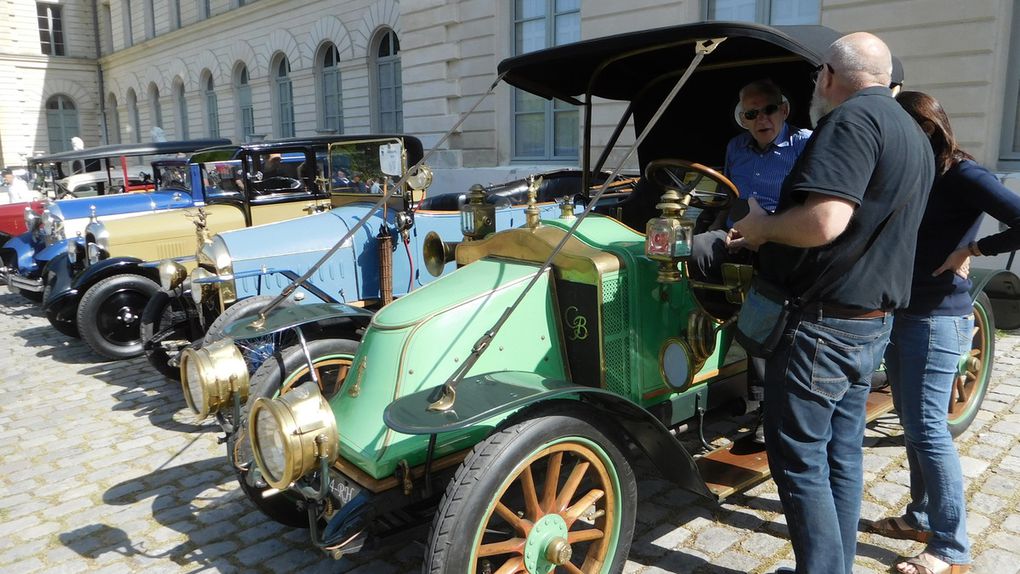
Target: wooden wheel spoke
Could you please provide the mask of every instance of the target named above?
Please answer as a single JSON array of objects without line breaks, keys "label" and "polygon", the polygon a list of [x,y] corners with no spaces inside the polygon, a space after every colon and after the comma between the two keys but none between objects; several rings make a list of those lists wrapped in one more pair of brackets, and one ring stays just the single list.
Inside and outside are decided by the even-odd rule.
[{"label": "wooden wheel spoke", "polygon": [[569,562],[561,566],[565,571],[572,574],[584,574],[584,571],[578,567]]},{"label": "wooden wheel spoke", "polygon": [[[478,549],[478,557],[497,556],[507,554],[523,554],[524,547],[526,542],[525,538],[515,537],[502,541],[491,543],[481,544]],[[512,572],[517,570],[510,570]]]},{"label": "wooden wheel spoke", "polygon": [[523,557],[514,557],[503,564],[499,569],[495,571],[495,574],[513,574],[519,572],[526,572]]},{"label": "wooden wheel spoke", "polygon": [[522,488],[524,500],[526,518],[533,523],[539,519],[541,514],[541,507],[538,498],[537,490],[530,465],[524,469],[521,476]]},{"label": "wooden wheel spoke", "polygon": [[549,457],[547,472],[543,492],[543,496],[541,506],[545,513],[553,512],[554,505],[556,500],[557,490],[562,462],[563,452],[556,452]]},{"label": "wooden wheel spoke", "polygon": [[597,529],[583,529],[585,530],[570,531],[568,534],[568,542],[573,545],[574,544],[586,542],[603,538],[605,534],[603,530]]},{"label": "wooden wheel spoke", "polygon": [[564,511],[564,517],[568,528],[591,506],[597,501],[602,499],[605,495],[604,491],[597,489],[593,489]]},{"label": "wooden wheel spoke", "polygon": [[523,536],[527,536],[532,527],[533,523],[520,517],[501,502],[497,502],[495,509],[496,513],[512,526],[517,533]]},{"label": "wooden wheel spoke", "polygon": [[556,501],[556,506],[554,512],[562,512],[566,509],[574,495],[584,476],[591,465],[588,461],[578,462],[574,467]]}]

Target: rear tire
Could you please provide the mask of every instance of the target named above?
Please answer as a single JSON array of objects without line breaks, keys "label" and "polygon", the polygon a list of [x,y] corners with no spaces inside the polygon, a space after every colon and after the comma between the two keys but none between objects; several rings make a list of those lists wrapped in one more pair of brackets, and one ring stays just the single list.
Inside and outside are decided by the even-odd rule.
[{"label": "rear tire", "polygon": [[[274,355],[261,366],[251,378],[249,396],[243,411],[238,429],[228,439],[227,444],[229,460],[244,493],[262,513],[279,523],[296,528],[308,528],[308,516],[303,502],[294,498],[292,494],[286,492],[267,498],[262,495],[269,487],[257,471],[248,437],[247,414],[257,397],[272,398],[311,379],[304,352],[299,344],[290,346]],[[343,339],[322,339],[307,342],[308,351],[320,380],[320,390],[327,400],[338,392],[358,347],[358,341]]]},{"label": "rear tire", "polygon": [[108,359],[124,359],[142,355],[143,349],[140,328],[141,316],[147,301],[160,290],[159,285],[150,279],[136,274],[119,274],[102,280],[89,288],[79,302],[77,314],[77,324],[83,340],[98,354]]}]

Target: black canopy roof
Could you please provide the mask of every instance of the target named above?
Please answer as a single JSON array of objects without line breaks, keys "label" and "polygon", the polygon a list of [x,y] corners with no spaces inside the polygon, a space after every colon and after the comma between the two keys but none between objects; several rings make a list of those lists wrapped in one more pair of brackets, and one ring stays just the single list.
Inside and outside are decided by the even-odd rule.
[{"label": "black canopy roof", "polygon": [[195,159],[199,161],[221,161],[227,159],[239,158],[243,151],[263,152],[281,149],[294,148],[306,146],[326,146],[332,143],[341,143],[385,139],[402,139],[407,155],[408,166],[415,165],[423,156],[423,149],[421,141],[416,137],[404,134],[348,134],[346,135],[326,135],[285,138],[234,145],[218,146],[214,149],[203,150],[203,157]]},{"label": "black canopy roof", "polygon": [[[703,60],[639,150],[640,165],[659,157],[676,157],[721,167],[727,141],[742,130],[733,118],[740,88],[749,82],[769,78],[779,86],[791,103],[791,125],[809,127],[808,110],[814,87],[810,72],[821,62],[828,46],[842,34],[824,26],[771,26],[734,22],[700,22],[598,38],[546,49],[506,59],[497,68],[507,83],[540,96],[580,103],[588,91],[595,97],[632,102],[635,130],[641,130],[694,58],[696,42],[711,39],[723,40]],[[902,65],[894,58],[893,82],[902,83]]]},{"label": "black canopy roof", "polygon": [[37,156],[30,159],[31,163],[50,163],[131,156],[171,154],[176,153],[189,153],[201,148],[229,144],[231,140],[222,138],[207,138],[175,141],[114,144],[99,146],[77,150],[66,151],[42,156]]}]

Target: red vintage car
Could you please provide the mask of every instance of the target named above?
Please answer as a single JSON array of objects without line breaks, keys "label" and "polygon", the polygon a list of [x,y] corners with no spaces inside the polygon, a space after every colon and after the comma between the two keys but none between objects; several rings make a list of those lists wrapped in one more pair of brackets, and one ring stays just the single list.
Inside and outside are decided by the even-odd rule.
[{"label": "red vintage car", "polygon": [[4,243],[11,237],[20,235],[28,231],[25,219],[25,209],[30,208],[37,215],[41,214],[44,204],[40,201],[33,201],[29,203],[27,202],[0,205],[0,246]]}]

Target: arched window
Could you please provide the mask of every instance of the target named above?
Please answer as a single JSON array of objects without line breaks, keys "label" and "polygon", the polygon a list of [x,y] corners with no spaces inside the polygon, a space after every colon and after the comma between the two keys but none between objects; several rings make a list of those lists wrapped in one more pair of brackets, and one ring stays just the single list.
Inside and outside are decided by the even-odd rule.
[{"label": "arched window", "polygon": [[153,84],[150,88],[149,95],[150,117],[153,127],[163,127],[163,121],[160,100],[160,96],[158,88]]},{"label": "arched window", "polygon": [[189,139],[189,125],[188,127],[189,118],[187,110],[187,102],[185,94],[183,81],[175,82],[174,89],[174,97],[176,108],[177,122],[176,124],[178,139]]},{"label": "arched window", "polygon": [[116,96],[111,93],[107,100],[107,123],[108,143],[113,144],[117,144],[121,143],[120,121],[119,117],[118,102]]},{"label": "arched window", "polygon": [[136,93],[133,89],[129,89],[127,96],[127,104],[130,124],[129,129],[131,132],[131,140],[137,143],[141,141],[141,125]]},{"label": "arched window", "polygon": [[206,116],[207,133],[209,137],[214,138],[220,137],[218,112],[218,103],[216,94],[214,88],[214,82],[210,73],[206,78],[203,88],[203,94]]},{"label": "arched window", "polygon": [[75,104],[71,99],[63,95],[57,95],[47,99],[46,108],[49,152],[54,153],[71,149],[71,138],[79,135],[78,115]]},{"label": "arched window", "polygon": [[250,137],[255,134],[254,111],[251,89],[247,67],[242,65],[236,75],[235,88],[238,105],[238,112],[240,120],[238,123],[240,129],[239,138],[242,141],[249,141]]},{"label": "arched window", "polygon": [[340,67],[340,54],[335,44],[328,44],[324,50],[321,62],[321,72],[320,77],[322,89],[322,103],[320,123],[322,129],[342,133],[344,129],[343,120],[342,85]]},{"label": "arched window", "polygon": [[379,131],[385,133],[399,133],[403,131],[402,103],[402,88],[399,41],[396,34],[391,30],[387,30],[380,37],[376,52],[376,61],[375,65],[377,93],[376,98],[376,120]]},{"label": "arched window", "polygon": [[275,68],[274,81],[277,110],[277,117],[280,137],[291,137],[295,136],[292,83],[289,76],[290,72],[290,65],[286,57],[281,57]]}]

